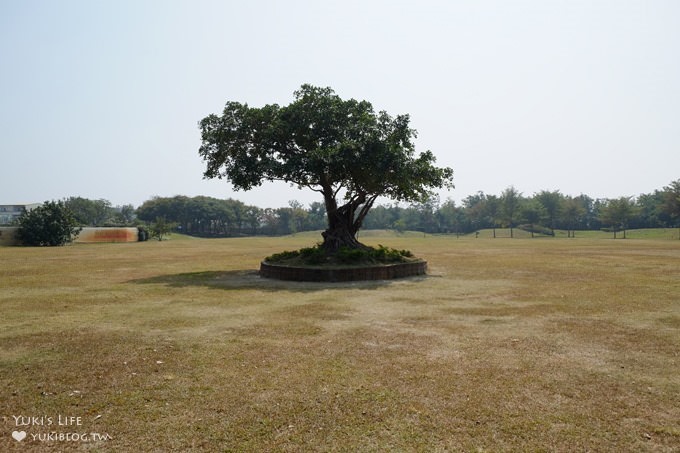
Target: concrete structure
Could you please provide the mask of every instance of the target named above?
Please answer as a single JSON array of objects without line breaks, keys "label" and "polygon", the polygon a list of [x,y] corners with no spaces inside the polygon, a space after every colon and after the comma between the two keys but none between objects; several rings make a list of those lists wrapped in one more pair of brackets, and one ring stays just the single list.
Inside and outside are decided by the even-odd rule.
[{"label": "concrete structure", "polygon": [[18,227],[0,227],[0,246],[18,245],[19,243],[15,236],[18,229]]},{"label": "concrete structure", "polygon": [[75,241],[77,243],[117,242],[137,242],[139,237],[137,228],[135,227],[130,228],[124,227],[84,227],[79,234]]},{"label": "concrete structure", "polygon": [[4,205],[0,205],[0,225],[10,225],[14,223],[25,211],[29,211],[41,205],[41,203],[35,203],[31,204]]},{"label": "concrete structure", "polygon": [[[124,227],[104,227],[100,228],[83,228],[74,243],[92,243],[129,242],[137,242],[139,238],[138,228],[134,227],[130,228]],[[19,227],[0,227],[0,246],[21,245],[16,236],[16,232]]]}]

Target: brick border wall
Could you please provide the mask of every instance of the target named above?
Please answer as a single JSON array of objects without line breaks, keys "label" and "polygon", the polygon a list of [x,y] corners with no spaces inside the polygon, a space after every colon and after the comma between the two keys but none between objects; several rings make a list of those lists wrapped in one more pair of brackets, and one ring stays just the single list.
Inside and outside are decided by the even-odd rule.
[{"label": "brick border wall", "polygon": [[312,268],[281,266],[268,263],[262,261],[259,273],[261,277],[283,280],[321,282],[334,282],[368,280],[378,280],[400,278],[426,274],[427,262],[421,261],[378,266],[350,268]]}]

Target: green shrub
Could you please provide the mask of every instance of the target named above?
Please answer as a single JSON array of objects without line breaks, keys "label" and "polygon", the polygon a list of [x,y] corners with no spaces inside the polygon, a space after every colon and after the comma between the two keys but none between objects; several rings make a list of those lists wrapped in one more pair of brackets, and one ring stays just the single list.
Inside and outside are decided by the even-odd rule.
[{"label": "green shrub", "polygon": [[47,201],[40,206],[30,211],[24,212],[18,220],[19,226],[18,237],[23,244],[29,246],[62,246],[73,241],[77,236],[81,230],[72,212],[63,201]]},{"label": "green shrub", "polygon": [[336,263],[350,265],[369,263],[377,264],[382,263],[395,263],[407,261],[407,258],[412,258],[413,254],[407,250],[397,250],[380,245],[376,248],[369,247],[363,248],[355,248],[341,247],[336,254],[329,256],[320,244],[315,246],[301,249],[297,251],[286,251],[274,254],[264,259],[269,262],[288,262],[291,264],[320,265],[326,263],[331,264]]},{"label": "green shrub", "polygon": [[533,225],[527,224],[519,225],[518,228],[527,232],[532,233],[546,235],[550,236],[554,236],[553,231],[549,228],[537,224]]},{"label": "green shrub", "polygon": [[386,263],[405,262],[407,257],[413,257],[413,254],[407,250],[398,250],[379,245],[378,248],[355,249],[343,248],[338,251],[337,257],[340,262],[347,264],[354,264],[363,262],[376,263]]},{"label": "green shrub", "polygon": [[361,262],[368,261],[367,251],[363,249],[357,249],[353,248],[341,247],[335,255],[337,259],[340,263],[347,264],[355,264]]},{"label": "green shrub", "polygon": [[402,262],[407,260],[404,258],[412,258],[414,255],[408,250],[398,250],[384,246],[379,244],[378,249],[374,249],[374,255],[378,261],[385,262]]},{"label": "green shrub", "polygon": [[319,245],[312,247],[304,248],[299,251],[300,256],[305,264],[321,264],[326,261],[327,257],[325,251]]},{"label": "green shrub", "polygon": [[291,259],[296,258],[301,255],[299,251],[285,251],[278,253],[274,254],[265,258],[265,261],[272,262],[279,262]]}]

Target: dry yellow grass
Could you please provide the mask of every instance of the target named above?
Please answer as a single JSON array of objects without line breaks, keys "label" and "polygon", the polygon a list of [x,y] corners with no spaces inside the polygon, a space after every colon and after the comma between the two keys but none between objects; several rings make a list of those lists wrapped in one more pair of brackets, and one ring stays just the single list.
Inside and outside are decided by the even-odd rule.
[{"label": "dry yellow grass", "polygon": [[[564,239],[486,239],[438,237],[363,237],[364,242],[408,249],[429,261],[430,276],[393,281],[322,284],[261,280],[256,273],[260,259],[276,251],[311,245],[315,239],[301,237],[210,240],[180,239],[159,243],[80,245],[61,248],[0,248],[0,417],[0,451],[534,451],[680,451],[680,241]],[[107,441],[39,441],[31,436],[48,432],[109,434]],[[80,424],[16,426],[16,415],[57,419],[61,416],[80,417]],[[10,436],[14,431],[28,433],[20,443]]]}]

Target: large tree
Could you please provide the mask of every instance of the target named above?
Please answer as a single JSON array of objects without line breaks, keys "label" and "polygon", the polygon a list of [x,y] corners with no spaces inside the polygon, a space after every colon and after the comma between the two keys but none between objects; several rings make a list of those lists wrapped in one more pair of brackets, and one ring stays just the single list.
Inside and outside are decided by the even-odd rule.
[{"label": "large tree", "polygon": [[510,229],[510,238],[514,237],[513,228],[518,216],[522,197],[521,193],[516,190],[513,185],[504,190],[500,198],[501,211],[503,216],[504,221]]},{"label": "large tree", "polygon": [[562,206],[560,210],[563,221],[566,226],[568,237],[575,237],[575,232],[578,222],[586,214],[586,210],[580,200],[576,198],[568,197],[563,199]]},{"label": "large tree", "polygon": [[486,214],[492,225],[493,233],[493,238],[496,238],[496,228],[500,223],[502,217],[501,200],[500,198],[494,195],[487,195],[484,202],[484,211]]},{"label": "large tree", "polygon": [[[533,239],[535,236],[536,225],[540,225],[542,220],[548,217],[547,210],[541,202],[535,198],[523,200],[523,201],[520,205],[520,213],[521,219],[529,224],[529,229]],[[554,231],[552,228],[551,231],[554,237]]]},{"label": "large tree", "polygon": [[550,191],[544,190],[534,195],[534,199],[538,201],[543,207],[553,236],[555,235],[555,224],[560,214],[560,210],[564,201],[564,197],[559,190],[555,191]]},{"label": "large tree", "polygon": [[409,126],[409,115],[390,116],[384,111],[376,113],[369,101],[342,100],[332,89],[303,85],[295,94],[295,101],[285,107],[273,104],[258,108],[237,102],[228,102],[221,115],[211,114],[199,122],[203,142],[198,152],[206,163],[205,178],[227,178],[237,190],[248,190],[267,181],[283,181],[319,192],[324,200],[328,225],[323,234],[325,251],[332,253],[342,247],[363,248],[355,236],[377,197],[386,197],[401,201],[421,202],[426,200],[432,189],[452,186],[452,169],[435,167],[435,156],[429,151],[416,154],[413,141],[417,132]]},{"label": "large tree", "polygon": [[637,213],[637,207],[632,197],[624,197],[626,196],[615,199],[607,200],[602,209],[600,214],[600,218],[603,223],[610,226],[611,232],[612,230],[614,234],[615,239],[618,231],[623,231],[623,238],[626,239],[626,232],[629,222]]}]

